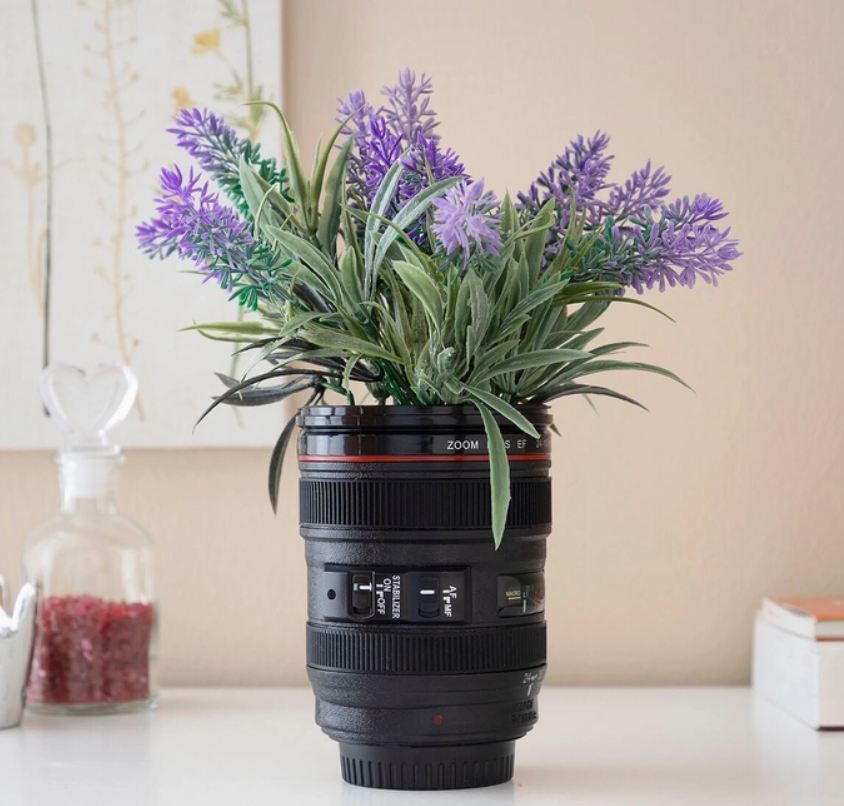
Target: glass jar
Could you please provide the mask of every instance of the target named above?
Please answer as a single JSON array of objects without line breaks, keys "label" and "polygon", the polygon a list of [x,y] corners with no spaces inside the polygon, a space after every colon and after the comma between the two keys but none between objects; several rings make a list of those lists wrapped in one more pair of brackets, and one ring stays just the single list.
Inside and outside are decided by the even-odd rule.
[{"label": "glass jar", "polygon": [[60,513],[35,529],[24,542],[23,577],[40,583],[41,593],[36,640],[26,705],[36,711],[51,713],[95,713],[143,710],[154,706],[157,700],[156,655],[158,614],[151,540],[138,526],[118,513],[116,496],[119,467],[124,460],[118,448],[79,447],[57,453],[55,460],[59,469]]}]

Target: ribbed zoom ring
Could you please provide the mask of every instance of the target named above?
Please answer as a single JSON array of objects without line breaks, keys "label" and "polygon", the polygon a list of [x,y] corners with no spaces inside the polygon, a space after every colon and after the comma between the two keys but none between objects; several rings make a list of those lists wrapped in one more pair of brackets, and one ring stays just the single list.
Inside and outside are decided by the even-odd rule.
[{"label": "ribbed zoom ring", "polygon": [[545,665],[547,656],[547,642],[546,623],[535,624],[505,627],[457,629],[452,627],[446,631],[434,633],[416,629],[400,631],[393,628],[389,632],[364,629],[357,625],[348,627],[307,624],[307,665],[324,670],[364,673],[425,674],[463,674],[506,671]]},{"label": "ribbed zoom ring", "polygon": [[[491,527],[491,495],[489,481],[473,479],[440,481],[424,480],[304,480],[300,480],[300,522],[302,526],[323,526],[392,529],[487,529]],[[511,500],[507,521],[509,528],[535,527],[551,523],[552,482],[547,478],[513,479],[511,486]]]}]

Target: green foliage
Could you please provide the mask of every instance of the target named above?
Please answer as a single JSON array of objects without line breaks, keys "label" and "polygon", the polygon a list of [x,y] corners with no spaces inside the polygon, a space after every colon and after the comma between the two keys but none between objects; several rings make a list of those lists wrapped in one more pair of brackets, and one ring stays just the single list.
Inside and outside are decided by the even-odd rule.
[{"label": "green foliage", "polygon": [[[332,389],[354,402],[354,384],[362,384],[376,402],[415,405],[472,404],[480,411],[489,440],[495,542],[502,540],[510,494],[509,465],[496,414],[535,438],[535,429],[519,411],[519,405],[574,395],[606,396],[641,405],[621,393],[580,380],[603,371],[632,370],[654,373],[679,381],[674,374],[653,365],[620,360],[617,354],[638,344],[621,342],[593,346],[603,329],[591,327],[614,303],[639,303],[622,296],[619,284],[574,280],[578,266],[595,242],[596,234],[584,232],[584,216],[572,216],[564,244],[553,263],[542,265],[547,230],[557,221],[553,200],[527,221],[506,196],[501,208],[502,247],[479,271],[420,248],[405,232],[459,179],[443,180],[422,190],[391,219],[386,216],[402,174],[398,160],[387,173],[367,211],[347,199],[345,181],[350,142],[340,149],[333,167],[328,171],[329,156],[343,125],[314,156],[314,170],[308,179],[292,132],[278,107],[271,106],[281,120],[289,186],[286,194],[243,159],[239,167],[239,186],[255,226],[255,236],[283,258],[274,269],[273,280],[258,297],[259,322],[197,324],[203,334],[236,342],[257,362],[269,362],[271,370],[240,380],[222,377],[228,389],[211,404],[258,405],[276,402],[296,392],[311,390],[313,402]],[[283,455],[293,427],[289,423],[274,450],[270,475],[270,496],[275,505]]]}]

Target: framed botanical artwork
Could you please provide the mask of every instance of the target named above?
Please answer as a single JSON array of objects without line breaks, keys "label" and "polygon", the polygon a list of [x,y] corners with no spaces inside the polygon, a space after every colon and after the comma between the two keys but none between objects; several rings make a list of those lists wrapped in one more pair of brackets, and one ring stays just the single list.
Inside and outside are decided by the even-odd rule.
[{"label": "framed botanical artwork", "polygon": [[38,379],[44,364],[62,360],[88,370],[103,362],[121,361],[131,366],[141,381],[137,404],[118,437],[125,446],[146,447],[272,445],[284,415],[277,409],[262,409],[242,418],[233,408],[192,427],[213,396],[223,388],[214,373],[229,362],[232,375],[239,371],[230,346],[179,331],[195,322],[232,318],[226,294],[176,262],[152,262],[137,250],[135,228],[153,209],[159,166],[189,163],[168,128],[183,109],[212,108],[240,133],[263,142],[268,153],[278,154],[279,129],[275,117],[251,100],[282,102],[281,5],[277,0],[206,0],[191,4],[152,0],[0,0],[0,211],[2,293],[0,309],[0,449],[48,448],[56,445],[57,433],[39,402]]}]

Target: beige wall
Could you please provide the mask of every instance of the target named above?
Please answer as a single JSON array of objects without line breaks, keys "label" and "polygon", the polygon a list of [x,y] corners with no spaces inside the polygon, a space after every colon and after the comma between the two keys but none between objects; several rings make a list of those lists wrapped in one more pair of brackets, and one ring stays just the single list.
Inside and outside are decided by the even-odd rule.
[{"label": "beige wall", "polygon": [[[618,387],[647,403],[650,413],[602,400],[597,417],[582,401],[566,402],[554,410],[562,436],[554,444],[555,530],[549,553],[550,680],[559,683],[738,683],[748,681],[751,615],[764,594],[827,594],[844,592],[844,451],[842,362],[844,285],[841,233],[844,121],[844,6],[837,2],[543,2],[490,1],[432,2],[286,0],[286,105],[304,151],[332,127],[334,98],[362,85],[372,94],[406,64],[433,74],[444,142],[459,152],[469,171],[499,191],[523,189],[575,133],[611,132],[619,178],[649,157],[669,167],[678,194],[706,191],[724,198],[745,256],[718,289],[678,290],[653,299],[677,320],[677,325],[631,308],[612,312],[608,335],[649,342],[647,359],[674,369],[696,389],[695,395],[658,378],[621,376]],[[295,467],[287,467],[281,516],[272,518],[263,488],[268,451],[135,452],[124,469],[122,502],[156,538],[163,596],[163,676],[169,684],[303,683],[303,551],[297,532]],[[22,534],[54,509],[52,466],[45,454],[0,454],[0,568],[16,570]]]}]

